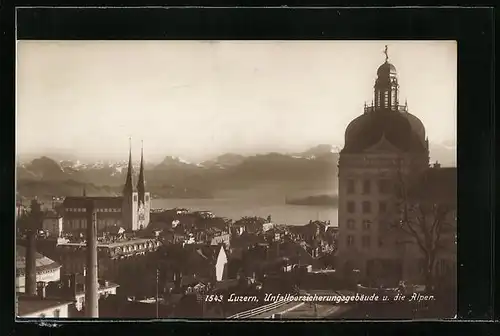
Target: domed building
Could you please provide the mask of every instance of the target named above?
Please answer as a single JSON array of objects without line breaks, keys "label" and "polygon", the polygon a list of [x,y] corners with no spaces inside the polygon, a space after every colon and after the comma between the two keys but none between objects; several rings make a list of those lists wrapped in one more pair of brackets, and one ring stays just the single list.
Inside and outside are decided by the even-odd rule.
[{"label": "domed building", "polygon": [[416,176],[429,169],[429,147],[424,125],[417,117],[410,113],[407,103],[401,105],[396,66],[389,63],[386,49],[386,61],[378,68],[374,88],[374,96],[371,106],[365,104],[363,113],[348,124],[345,133],[345,143],[339,157],[339,200],[338,223],[339,228],[338,253],[339,270],[344,274],[365,278],[374,272],[375,264],[385,269],[384,274],[390,274],[400,279],[404,272],[401,251],[395,248],[396,242],[386,233],[387,225],[394,219],[396,207],[394,203],[394,195],[398,184],[409,176]]},{"label": "domed building", "polygon": [[[44,256],[39,253],[35,253],[36,265],[36,282],[43,282],[60,281],[60,273],[61,265],[53,260],[50,259]],[[26,247],[17,244],[16,249],[16,292],[24,293],[25,291],[26,261]]]}]

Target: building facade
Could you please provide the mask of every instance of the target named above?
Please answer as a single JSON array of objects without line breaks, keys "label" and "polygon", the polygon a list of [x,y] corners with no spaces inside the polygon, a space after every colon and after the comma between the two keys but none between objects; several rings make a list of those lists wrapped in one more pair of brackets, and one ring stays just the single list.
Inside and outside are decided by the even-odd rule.
[{"label": "building facade", "polygon": [[[36,282],[42,282],[47,283],[60,280],[61,272],[61,264],[39,253],[35,253],[36,277]],[[16,292],[21,293],[25,293],[26,260],[26,247],[17,244],[16,249]]]},{"label": "building facade", "polygon": [[[98,252],[98,277],[114,281],[119,281],[120,269],[131,265],[138,265],[137,270],[141,264],[141,260],[145,259],[146,255],[157,250],[161,243],[155,239],[135,238],[137,239],[125,239],[117,241],[99,241],[97,246]],[[62,269],[63,274],[71,274],[73,273],[84,274],[86,266],[86,244],[82,242],[67,242],[58,244],[55,252],[58,256],[58,259],[63,266]]]},{"label": "building facade", "polygon": [[405,255],[404,246],[398,243],[398,238],[383,229],[398,216],[398,205],[395,198],[397,186],[412,177],[420,174],[429,169],[429,148],[424,126],[420,120],[409,112],[408,105],[400,105],[399,86],[396,69],[389,61],[386,53],[386,61],[378,68],[374,88],[373,102],[371,106],[365,105],[363,114],[356,118],[346,127],[344,148],[340,151],[338,176],[339,180],[338,243],[338,268],[345,276],[354,273],[361,277],[369,276],[375,261],[385,269],[382,273],[393,275],[401,280],[404,276]]},{"label": "building facade", "polygon": [[45,230],[48,234],[50,238],[51,237],[57,238],[62,236],[63,230],[63,216],[62,216],[55,214],[51,214],[44,217],[42,225],[44,232]]},{"label": "building facade", "polygon": [[88,197],[84,192],[84,196],[74,197],[66,197],[63,203],[64,215],[64,222],[63,229],[64,233],[84,232],[86,225],[86,204],[87,200],[92,200],[97,213],[98,231],[105,231],[111,227],[122,227],[128,231],[136,231],[147,227],[150,221],[151,203],[150,193],[146,191],[145,183],[143,151],[141,148],[141,159],[139,175],[137,184],[135,189],[133,182],[133,172],[131,151],[130,149],[127,174],[122,196],[116,197]]}]

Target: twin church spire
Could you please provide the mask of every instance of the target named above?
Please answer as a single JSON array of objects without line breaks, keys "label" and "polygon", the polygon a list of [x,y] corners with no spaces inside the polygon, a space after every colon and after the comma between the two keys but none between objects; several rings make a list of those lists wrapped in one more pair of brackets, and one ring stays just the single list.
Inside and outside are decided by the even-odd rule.
[{"label": "twin church spire", "polygon": [[[131,140],[129,137],[129,159],[127,172],[126,179],[123,191],[123,195],[131,195],[134,190],[133,181],[133,172],[131,148]],[[137,184],[136,189],[138,192],[139,202],[144,202],[145,188],[144,166],[143,149],[143,144],[141,141],[141,158],[139,175]]]}]

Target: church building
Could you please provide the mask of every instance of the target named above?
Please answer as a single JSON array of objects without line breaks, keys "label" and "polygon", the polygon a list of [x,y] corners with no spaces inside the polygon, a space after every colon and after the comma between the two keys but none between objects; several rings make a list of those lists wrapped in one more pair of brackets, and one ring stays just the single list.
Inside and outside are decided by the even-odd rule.
[{"label": "church building", "polygon": [[136,188],[134,188],[133,177],[132,157],[130,148],[128,167],[125,183],[122,196],[114,197],[95,197],[87,196],[84,190],[84,195],[77,197],[66,197],[63,203],[64,213],[63,233],[82,231],[86,228],[86,202],[91,199],[97,212],[98,223],[97,224],[99,231],[104,231],[114,227],[121,227],[128,231],[135,231],[147,227],[150,221],[151,201],[150,193],[146,191],[145,183],[143,149],[141,147],[141,156],[140,169]]},{"label": "church building", "polygon": [[339,157],[339,200],[338,223],[339,228],[338,249],[338,269],[343,274],[363,278],[370,277],[376,267],[382,268],[382,274],[389,274],[401,280],[406,273],[404,245],[398,243],[398,238],[388,234],[387,226],[393,222],[399,214],[397,201],[395,194],[397,185],[413,176],[418,176],[429,169],[429,145],[423,123],[409,111],[407,103],[400,104],[399,85],[395,66],[389,62],[386,49],[386,61],[378,68],[374,88],[374,97],[370,107],[365,103],[363,114],[352,120],[345,130],[345,143]]}]

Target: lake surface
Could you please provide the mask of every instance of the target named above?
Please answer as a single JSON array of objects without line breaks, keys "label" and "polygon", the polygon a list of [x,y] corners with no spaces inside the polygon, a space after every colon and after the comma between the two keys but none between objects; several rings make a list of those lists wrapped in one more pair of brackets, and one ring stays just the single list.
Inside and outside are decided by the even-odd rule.
[{"label": "lake surface", "polygon": [[302,225],[306,224],[311,220],[315,220],[330,221],[332,225],[337,226],[337,208],[333,206],[308,206],[290,205],[284,204],[284,200],[270,199],[263,197],[258,199],[232,198],[198,199],[152,199],[152,208],[163,208],[167,209],[176,208],[186,208],[195,211],[211,211],[214,215],[237,220],[244,216],[256,216],[266,218],[270,215],[274,223],[292,225]]}]

